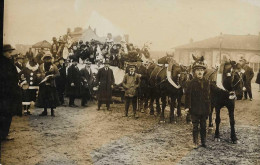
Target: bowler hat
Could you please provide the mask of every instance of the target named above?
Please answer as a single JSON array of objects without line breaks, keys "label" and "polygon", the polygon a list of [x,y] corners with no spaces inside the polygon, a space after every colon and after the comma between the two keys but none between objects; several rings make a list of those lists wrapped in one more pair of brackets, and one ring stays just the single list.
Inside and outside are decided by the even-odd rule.
[{"label": "bowler hat", "polygon": [[15,50],[10,44],[7,44],[3,45],[3,52],[5,52]]}]

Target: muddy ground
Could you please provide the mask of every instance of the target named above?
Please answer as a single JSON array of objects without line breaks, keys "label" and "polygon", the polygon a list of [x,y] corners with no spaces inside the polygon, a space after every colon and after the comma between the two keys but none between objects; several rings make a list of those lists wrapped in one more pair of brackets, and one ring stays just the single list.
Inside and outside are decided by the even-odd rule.
[{"label": "muddy ground", "polygon": [[[253,93],[254,101],[237,101],[235,110],[236,130],[239,140],[239,144],[231,144],[228,114],[227,109],[222,109],[221,116],[221,142],[214,141],[214,130],[209,130],[207,143],[208,148],[192,149],[192,125],[185,122],[185,112],[182,110],[183,116],[176,121],[173,125],[168,123],[162,124],[158,124],[158,117],[148,115],[149,112],[143,113],[139,113],[139,118],[135,119],[131,116],[127,118],[123,117],[124,108],[124,104],[113,104],[111,107],[112,111],[106,111],[104,106],[100,111],[95,110],[97,107],[95,102],[90,103],[88,107],[81,108],[59,107],[56,110],[56,117],[47,116],[42,118],[37,115],[41,113],[42,109],[33,109],[33,116],[14,117],[12,122],[10,135],[16,138],[12,141],[7,141],[2,143],[2,164],[7,165],[31,164],[42,165],[56,165],[114,164],[260,164],[260,92],[257,92],[259,87],[254,84],[253,88],[255,92]],[[75,104],[80,105],[79,99]]]}]

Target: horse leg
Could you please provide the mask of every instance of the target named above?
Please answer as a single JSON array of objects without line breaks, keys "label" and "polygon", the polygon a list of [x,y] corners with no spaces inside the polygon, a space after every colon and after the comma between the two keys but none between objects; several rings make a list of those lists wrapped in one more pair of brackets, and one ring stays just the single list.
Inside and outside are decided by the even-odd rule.
[{"label": "horse leg", "polygon": [[219,130],[219,126],[221,121],[220,116],[220,109],[222,108],[217,107],[219,108],[215,108],[216,112],[216,117],[215,121],[216,125],[215,135],[214,139],[217,139],[215,140],[220,141]]},{"label": "horse leg", "polygon": [[232,143],[236,144],[238,139],[237,139],[235,131],[235,126],[234,111],[234,102],[233,100],[233,105],[229,107],[228,108],[230,122],[231,132],[231,139]]},{"label": "horse leg", "polygon": [[150,115],[154,115],[154,109],[153,105],[154,101],[154,96],[152,94],[150,100],[150,106],[149,104],[150,110]]},{"label": "horse leg", "polygon": [[162,96],[161,101],[162,99],[162,111],[160,117],[160,122],[165,122],[165,118],[164,114],[166,105],[166,96]]},{"label": "horse leg", "polygon": [[212,105],[210,110],[209,117],[209,128],[212,129],[213,129],[212,115],[214,110],[214,106]]},{"label": "horse leg", "polygon": [[156,110],[158,115],[161,113],[160,100],[159,101],[160,97],[156,96]]},{"label": "horse leg", "polygon": [[170,109],[170,122],[171,124],[174,120],[174,116],[175,102],[175,97],[171,96]]},{"label": "horse leg", "polygon": [[180,117],[182,116],[181,111],[181,99],[182,95],[179,95],[177,98],[177,116]]}]

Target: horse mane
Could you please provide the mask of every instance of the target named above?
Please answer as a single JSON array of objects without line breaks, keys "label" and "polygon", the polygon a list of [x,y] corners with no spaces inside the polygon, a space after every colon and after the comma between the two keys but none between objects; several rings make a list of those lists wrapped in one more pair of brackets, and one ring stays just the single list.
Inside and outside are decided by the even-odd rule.
[{"label": "horse mane", "polygon": [[217,75],[218,71],[217,73],[218,69],[219,68],[213,69],[214,68],[210,69],[206,69],[204,75],[205,79],[207,80],[216,82],[217,80]]}]

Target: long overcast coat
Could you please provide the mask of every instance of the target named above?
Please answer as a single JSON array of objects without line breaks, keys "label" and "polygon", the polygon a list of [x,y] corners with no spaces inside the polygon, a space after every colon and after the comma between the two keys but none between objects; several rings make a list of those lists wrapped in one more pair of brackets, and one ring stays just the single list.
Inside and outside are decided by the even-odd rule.
[{"label": "long overcast coat", "polygon": [[97,81],[99,85],[99,87],[97,97],[98,101],[111,101],[112,95],[112,87],[110,86],[114,85],[115,81],[115,80],[112,69],[108,68],[107,72],[104,67],[100,69],[99,68],[97,75]]}]

